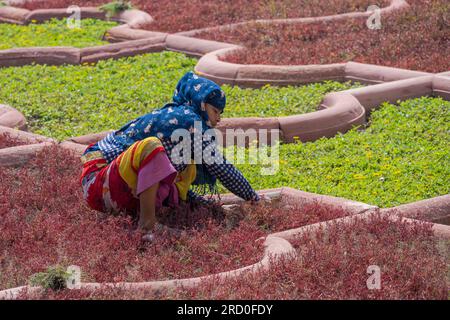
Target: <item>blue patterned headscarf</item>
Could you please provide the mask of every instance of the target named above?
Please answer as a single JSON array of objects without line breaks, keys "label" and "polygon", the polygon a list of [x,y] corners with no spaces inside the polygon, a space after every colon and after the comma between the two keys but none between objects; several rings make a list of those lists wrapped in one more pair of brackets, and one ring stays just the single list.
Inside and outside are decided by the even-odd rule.
[{"label": "blue patterned headscarf", "polygon": [[[185,74],[180,80],[177,85],[173,97],[173,103],[166,104],[161,110],[168,109],[173,110],[178,108],[180,112],[172,115],[177,118],[178,126],[169,126],[165,128],[166,132],[171,134],[180,125],[185,129],[189,129],[194,121],[198,121],[197,117],[201,116],[203,132],[211,127],[206,109],[202,106],[202,102],[207,103],[213,106],[223,112],[226,105],[226,99],[224,91],[214,82],[205,78],[201,77],[190,71]],[[216,180],[205,168],[202,164],[197,164],[197,176],[194,185],[209,186],[210,191],[217,193]],[[196,189],[197,192],[205,194],[207,189],[201,187]],[[172,117],[167,123],[174,122]]]},{"label": "blue patterned headscarf", "polygon": [[212,105],[222,111],[224,110],[226,103],[225,93],[217,84],[212,81],[205,78],[201,77],[190,71],[181,78],[176,87],[173,98],[174,104],[188,106],[192,107],[197,114],[202,115],[200,116],[208,122],[208,117],[206,111],[202,110],[201,103],[204,102]]},{"label": "blue patterned headscarf", "polygon": [[[125,149],[130,146],[135,142],[150,136],[156,136],[162,140],[170,138],[173,132],[178,129],[185,129],[193,132],[195,122],[198,121],[202,123],[202,133],[211,128],[206,110],[202,108],[202,102],[210,104],[221,111],[225,108],[226,102],[225,94],[217,84],[190,71],[183,76],[179,81],[176,87],[173,97],[173,102],[167,104],[163,107],[131,121],[115,132],[115,140],[121,144]],[[216,179],[210,175],[202,164],[197,164],[197,178],[194,182],[194,185],[208,185],[213,192],[217,192],[215,186]],[[202,194],[207,193],[204,188]]]},{"label": "blue patterned headscarf", "polygon": [[[204,131],[211,128],[207,112],[202,105],[202,102],[207,103],[213,106],[223,112],[226,104],[226,99],[224,91],[215,83],[212,81],[197,75],[192,72],[188,72],[181,78],[176,87],[173,98],[173,103],[165,106],[164,108],[173,107],[175,103],[179,106],[183,105],[185,109],[191,110],[202,119]],[[210,191],[217,192],[216,185],[216,178],[210,175],[202,164],[197,164],[197,176],[194,185],[209,186]],[[199,187],[196,191],[205,195],[205,188]],[[192,119],[187,119],[190,124]]]}]

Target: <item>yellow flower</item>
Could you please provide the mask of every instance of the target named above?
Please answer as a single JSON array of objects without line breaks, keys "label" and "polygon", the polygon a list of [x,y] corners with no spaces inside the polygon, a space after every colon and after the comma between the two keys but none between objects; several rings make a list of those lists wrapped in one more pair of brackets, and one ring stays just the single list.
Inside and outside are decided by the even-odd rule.
[{"label": "yellow flower", "polygon": [[37,23],[37,20],[33,20],[35,19],[31,20],[32,23]]},{"label": "yellow flower", "polygon": [[365,175],[359,174],[354,174],[353,177],[354,179],[359,180],[366,178],[363,176]]}]

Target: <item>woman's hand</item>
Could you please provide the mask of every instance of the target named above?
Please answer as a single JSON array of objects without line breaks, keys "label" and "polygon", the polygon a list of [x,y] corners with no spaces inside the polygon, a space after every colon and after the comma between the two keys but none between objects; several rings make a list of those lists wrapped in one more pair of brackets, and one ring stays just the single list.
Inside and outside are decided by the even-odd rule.
[{"label": "woman's hand", "polygon": [[173,228],[171,228],[159,223],[155,223],[155,224],[152,230],[148,231],[147,233],[142,236],[142,241],[151,243],[152,241],[153,243],[157,236],[157,234],[164,234],[164,233],[172,237],[174,237],[178,238],[185,235],[185,231]]},{"label": "woman's hand", "polygon": [[266,195],[264,194],[257,194],[257,198],[251,200],[251,204],[262,204],[267,205],[271,203],[272,201],[272,199]]}]

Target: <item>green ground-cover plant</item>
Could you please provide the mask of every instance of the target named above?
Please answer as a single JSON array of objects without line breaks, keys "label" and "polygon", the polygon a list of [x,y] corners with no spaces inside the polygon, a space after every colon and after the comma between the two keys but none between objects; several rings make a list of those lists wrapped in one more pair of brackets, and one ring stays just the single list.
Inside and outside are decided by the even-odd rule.
[{"label": "green ground-cover plant", "polygon": [[[311,143],[282,145],[280,149],[280,169],[274,176],[261,176],[261,165],[238,165],[256,189],[289,186],[311,192],[341,196],[385,207],[392,206],[448,193],[450,183],[448,137],[450,119],[449,102],[438,98],[422,98],[403,102],[399,105],[385,104],[371,115],[370,124],[365,131],[354,130],[345,134]],[[195,60],[177,53],[163,52],[117,60],[102,61],[95,65],[55,67],[51,66],[30,66],[0,69],[0,101],[15,106],[27,116],[32,131],[59,139],[116,128],[135,117],[163,105],[170,100],[178,79],[195,65]],[[304,87],[278,88],[267,87],[257,90],[223,86],[228,98],[227,116],[273,115],[289,113],[295,100],[302,101],[295,113],[302,108],[308,113],[308,107],[320,102],[322,92],[343,89],[349,85],[334,83],[315,84]]]},{"label": "green ground-cover plant", "polygon": [[323,138],[315,142],[288,144],[281,145],[279,151],[279,171],[275,175],[261,176],[261,165],[247,164],[237,165],[255,189],[261,189],[288,186],[310,192],[344,197],[384,207],[388,207],[429,198],[450,193],[450,152],[449,148],[450,114],[450,102],[441,98],[424,97],[401,102],[397,105],[385,103],[377,110],[372,112],[369,125],[365,130],[355,130],[329,138]]},{"label": "green ground-cover plant", "polygon": [[101,40],[104,32],[118,24],[116,22],[104,21],[96,19],[82,19],[80,28],[68,28],[67,19],[52,19],[44,23],[32,23],[27,26],[4,23],[0,23],[0,50],[24,47],[38,47],[59,46],[86,47],[105,44],[109,42]]},{"label": "green ground-cover plant", "polygon": [[[162,52],[115,60],[100,61],[97,65],[69,66],[42,66],[38,65],[0,69],[0,102],[12,105],[25,114],[32,131],[59,139],[111,129],[116,129],[135,117],[142,115],[171,101],[173,92],[177,82],[185,72],[194,68],[196,60],[179,53]],[[357,84],[333,82],[328,82],[297,87],[265,87],[257,90],[226,86],[222,86],[227,95],[227,107],[223,117],[273,116],[303,113],[314,111],[326,93],[356,87]]]},{"label": "green ground-cover plant", "polygon": [[71,274],[66,271],[66,269],[61,266],[57,265],[58,266],[52,266],[47,268],[46,272],[40,272],[32,275],[29,281],[31,286],[41,286],[46,289],[51,289],[57,291],[66,288],[66,282],[69,278]]}]

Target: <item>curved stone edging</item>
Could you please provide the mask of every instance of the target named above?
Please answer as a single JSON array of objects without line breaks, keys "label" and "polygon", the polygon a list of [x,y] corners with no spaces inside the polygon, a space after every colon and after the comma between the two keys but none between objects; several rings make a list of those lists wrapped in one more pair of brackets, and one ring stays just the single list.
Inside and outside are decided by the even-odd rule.
[{"label": "curved stone edging", "polygon": [[[368,84],[375,84],[424,76],[433,74],[425,72],[375,65],[352,62],[320,65],[263,65],[241,64],[231,63],[220,60],[220,58],[236,50],[242,50],[241,46],[231,45],[228,47],[210,52],[202,56],[195,67],[195,71],[199,74],[221,84],[225,84],[236,85],[244,87],[257,88],[267,84],[285,86],[303,84],[327,80],[344,81],[350,80]],[[177,51],[184,52],[184,48],[180,47],[183,43],[181,41]],[[191,40],[192,47],[197,40]]]},{"label": "curved stone edging", "polygon": [[73,142],[78,144],[87,145],[97,142],[102,139],[108,134],[114,131],[115,130],[109,130],[98,133],[90,134],[89,134],[70,138],[65,141]]},{"label": "curved stone edging", "polygon": [[[313,232],[319,230],[326,230],[328,227],[330,222],[338,222],[346,224],[349,223],[355,219],[361,219],[365,220],[369,218],[372,214],[377,213],[388,218],[392,220],[400,219],[401,221],[410,223],[423,222],[423,220],[417,220],[403,217],[398,214],[391,211],[383,211],[382,209],[376,208],[360,214],[356,215],[347,216],[342,218],[335,219],[330,221],[321,222],[309,225],[272,234],[272,236],[282,238],[288,241],[292,240],[306,233]],[[450,239],[450,226],[436,223],[432,223],[432,229],[433,233],[436,237],[446,239]]]},{"label": "curved stone edging", "polygon": [[240,129],[247,130],[252,128],[259,132],[262,128],[268,132],[279,130],[283,142],[288,143],[298,141],[314,141],[322,137],[331,137],[339,132],[344,133],[355,126],[364,125],[368,114],[374,109],[379,107],[384,102],[395,103],[400,100],[404,100],[428,95],[439,96],[448,100],[450,96],[450,77],[438,75],[431,75],[378,84],[366,87],[330,93],[324,97],[318,111],[297,115],[274,118],[233,118],[225,119],[216,127],[226,136],[226,129]]},{"label": "curved stone edging", "polygon": [[20,130],[26,130],[27,128],[27,122],[25,116],[20,112],[14,108],[10,106],[2,104],[0,104],[0,126],[3,126],[13,128],[17,128]]},{"label": "curved stone edging", "polygon": [[50,146],[54,143],[50,142],[40,142],[42,143],[23,145],[0,149],[0,167],[19,167],[24,165],[30,160],[35,157],[36,153],[40,152],[46,147]]},{"label": "curved stone edging", "polygon": [[432,198],[405,204],[391,208],[382,209],[382,212],[393,213],[400,215],[406,218],[428,221],[430,222],[450,225],[450,194]]},{"label": "curved stone edging", "polygon": [[10,128],[12,127],[5,126],[0,120],[0,135],[3,134],[8,134],[11,138],[16,140],[21,143],[31,143],[52,142],[57,142],[51,138],[37,134],[21,130]]},{"label": "curved stone edging", "polygon": [[20,167],[26,164],[29,160],[33,159],[37,152],[39,152],[46,147],[53,145],[58,145],[65,149],[73,151],[76,156],[80,156],[86,149],[87,145],[80,144],[68,141],[59,142],[51,138],[36,134],[3,126],[0,122],[0,134],[8,134],[11,138],[16,140],[24,145],[22,145],[4,148],[0,149],[0,167]]}]

